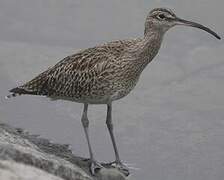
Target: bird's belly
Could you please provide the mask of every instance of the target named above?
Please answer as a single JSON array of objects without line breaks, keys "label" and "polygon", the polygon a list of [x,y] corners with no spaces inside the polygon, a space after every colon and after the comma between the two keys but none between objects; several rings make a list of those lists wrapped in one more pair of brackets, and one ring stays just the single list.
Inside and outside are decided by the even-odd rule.
[{"label": "bird's belly", "polygon": [[68,95],[68,94],[58,96],[50,97],[53,99],[60,99],[72,101],[80,103],[97,104],[108,104],[108,103],[122,98],[129,94],[131,91],[135,86],[138,80],[138,78],[135,79],[112,82],[113,83],[109,82],[106,86],[104,82],[104,86],[96,86],[91,88],[87,91],[86,92],[84,88],[80,88],[80,91],[75,92]]},{"label": "bird's belly", "polygon": [[49,97],[53,100],[59,100],[59,99],[71,101],[79,103],[96,104],[108,104],[108,103],[118,99],[123,98],[120,95],[116,94],[115,94],[111,96],[106,96],[105,94],[105,96],[85,97],[78,98],[74,97]]},{"label": "bird's belly", "polygon": [[115,91],[114,89],[112,92],[112,90],[106,93],[102,94],[98,93],[100,94],[88,95],[76,96],[75,95],[73,96],[67,97],[69,96],[57,96],[49,97],[53,100],[63,99],[64,100],[73,101],[79,103],[97,104],[108,104],[108,103],[122,98],[129,94],[133,87],[127,87]]},{"label": "bird's belly", "polygon": [[64,100],[71,101],[79,103],[95,104],[108,104],[106,103],[110,102],[108,97],[104,96],[106,97],[80,97],[82,98],[78,97],[71,97],[61,96],[59,97],[55,96],[51,96],[50,99],[53,100]]},{"label": "bird's belly", "polygon": [[51,97],[53,100],[60,99],[71,101],[73,101],[79,103],[97,104],[108,104],[108,103],[122,98],[129,94],[129,92],[119,91],[116,92],[111,95],[112,94],[110,94],[102,96],[92,96],[78,97],[80,98],[76,97]]},{"label": "bird's belly", "polygon": [[118,100],[126,96],[133,90],[137,83],[138,79],[134,79],[132,82],[132,80],[122,84],[118,83],[115,87],[116,88],[107,89],[107,91],[105,93],[101,94],[100,93],[95,96],[90,96],[83,99],[83,102],[86,102],[92,104],[106,104],[113,101]]}]

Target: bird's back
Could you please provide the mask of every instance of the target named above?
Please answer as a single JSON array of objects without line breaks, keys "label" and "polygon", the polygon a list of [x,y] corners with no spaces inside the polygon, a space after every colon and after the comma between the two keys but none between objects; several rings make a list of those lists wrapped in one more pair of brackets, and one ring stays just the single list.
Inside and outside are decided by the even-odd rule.
[{"label": "bird's back", "polygon": [[[10,91],[13,93],[22,94],[45,95],[54,98],[58,98],[69,99],[82,102],[85,101],[94,101],[91,103],[97,103],[97,101],[106,101],[114,95],[119,96],[117,93],[128,87],[124,87],[127,83],[128,79],[125,79],[124,74],[123,74],[127,65],[127,59],[123,58],[133,46],[137,43],[141,41],[141,39],[133,39],[131,40],[125,40],[115,41],[91,48],[86,49],[79,52],[74,55],[68,56],[56,64],[56,65],[42,73],[30,81],[19,87],[15,88]],[[119,95],[122,96],[123,94]]]}]

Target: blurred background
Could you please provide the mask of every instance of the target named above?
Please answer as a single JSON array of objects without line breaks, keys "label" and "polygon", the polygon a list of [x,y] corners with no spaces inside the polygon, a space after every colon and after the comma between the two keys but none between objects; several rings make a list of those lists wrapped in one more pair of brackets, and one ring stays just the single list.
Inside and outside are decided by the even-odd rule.
[{"label": "blurred background", "polygon": [[[152,63],[145,69],[137,86],[131,94],[122,100],[114,102],[113,115],[116,136],[121,156],[124,162],[131,163],[140,170],[132,170],[131,180],[190,180],[220,180],[224,178],[224,60],[224,40],[219,41],[207,33],[190,27],[175,27],[166,34],[161,50]],[[139,37],[143,36],[145,18],[149,11],[156,7],[170,7],[179,17],[198,22],[211,28],[223,38],[224,34],[224,0],[156,0],[152,1],[146,0],[53,0],[0,0],[0,94],[1,98],[0,109],[0,121],[17,127],[24,128],[35,134],[39,134],[58,143],[69,143],[76,155],[88,157],[88,149],[80,121],[82,109],[82,104],[63,101],[52,101],[44,97],[23,96],[5,101],[3,96],[8,95],[8,90],[31,79],[66,56],[74,53],[81,49],[94,46],[108,41]],[[111,161],[115,158],[105,123],[106,113],[106,106],[100,105],[91,105],[89,113],[91,139],[96,158],[101,161]]]}]

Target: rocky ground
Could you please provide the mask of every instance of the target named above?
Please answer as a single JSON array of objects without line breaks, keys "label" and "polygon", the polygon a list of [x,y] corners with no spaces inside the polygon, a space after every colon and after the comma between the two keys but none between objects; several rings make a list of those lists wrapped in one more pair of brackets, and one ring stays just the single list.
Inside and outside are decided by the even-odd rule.
[{"label": "rocky ground", "polygon": [[9,180],[21,180],[19,179],[28,180],[94,180],[126,180],[125,176],[121,172],[114,168],[110,167],[101,169],[94,177],[89,172],[88,166],[89,162],[83,158],[75,156],[70,150],[68,145],[62,145],[53,143],[46,139],[40,138],[36,135],[32,135],[22,129],[14,128],[4,124],[0,124],[0,179]]}]

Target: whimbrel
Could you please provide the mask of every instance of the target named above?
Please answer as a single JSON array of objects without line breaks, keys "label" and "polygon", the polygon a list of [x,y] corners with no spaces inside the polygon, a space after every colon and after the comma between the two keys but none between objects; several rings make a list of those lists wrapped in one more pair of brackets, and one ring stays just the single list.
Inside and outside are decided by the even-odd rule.
[{"label": "whimbrel", "polygon": [[106,122],[112,142],[116,158],[114,164],[119,168],[126,170],[128,170],[126,166],[121,162],[113,133],[112,114],[112,102],[128,95],[130,92],[136,85],[142,72],[157,54],[160,48],[165,32],[176,25],[182,25],[195,27],[206,31],[219,39],[221,39],[214,31],[200,24],[178,18],[171,10],[164,8],[156,8],[149,12],[145,22],[145,27],[144,36],[141,38],[126,40],[120,40],[107,43],[91,48],[86,49],[72,55],[66,57],[54,66],[48,69],[30,81],[23,85],[10,90],[12,94],[7,97],[25,94],[46,96],[55,99],[63,99],[83,103],[84,105],[81,121],[84,128],[89,150],[91,166],[90,167],[90,171],[94,174],[96,169],[102,167],[94,158],[89,137],[89,130],[88,132],[89,121],[87,116],[88,106],[90,104],[107,104],[107,113]]}]

